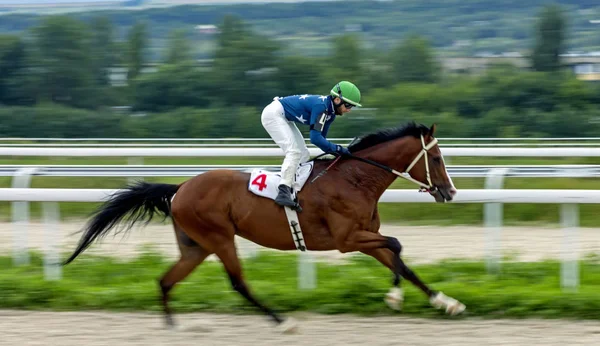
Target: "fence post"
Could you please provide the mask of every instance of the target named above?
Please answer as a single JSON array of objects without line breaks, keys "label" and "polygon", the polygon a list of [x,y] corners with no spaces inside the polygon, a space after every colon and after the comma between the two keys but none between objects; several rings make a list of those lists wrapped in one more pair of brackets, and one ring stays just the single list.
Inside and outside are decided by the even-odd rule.
[{"label": "fence post", "polygon": [[298,287],[301,289],[313,290],[312,289],[316,288],[316,270],[315,268],[316,264],[312,254],[307,251],[300,251],[298,255]]},{"label": "fence post", "polygon": [[[485,240],[486,266],[488,273],[498,273],[500,269],[500,247],[503,218],[503,204],[494,202],[492,203],[485,203],[484,208]],[[503,188],[503,181],[505,176],[511,168],[503,167],[492,169],[488,172],[485,183],[485,189],[499,189]]]},{"label": "fence post", "polygon": [[579,284],[579,263],[578,265],[579,255],[578,228],[579,222],[579,212],[577,204],[562,204],[560,212],[563,231],[562,256],[561,273],[561,288],[577,291]]},{"label": "fence post", "polygon": [[[28,265],[30,262],[30,258],[28,250],[28,234],[30,210],[29,206],[29,202],[21,201],[16,202],[12,202],[13,244],[13,262],[15,266],[24,265]],[[26,188],[30,187],[31,177],[39,168],[37,167],[25,167],[19,169],[14,173],[12,183],[12,188]]]},{"label": "fence post", "polygon": [[[137,165],[139,166],[144,165],[144,158],[142,157],[128,157],[127,161],[128,165]],[[130,185],[139,181],[144,181],[144,177],[140,177],[128,176],[127,180]]]},{"label": "fence post", "polygon": [[58,202],[42,202],[42,208],[45,226],[44,235],[44,275],[46,280],[60,280],[62,276],[62,268],[60,262],[59,248],[60,238],[60,211]]}]

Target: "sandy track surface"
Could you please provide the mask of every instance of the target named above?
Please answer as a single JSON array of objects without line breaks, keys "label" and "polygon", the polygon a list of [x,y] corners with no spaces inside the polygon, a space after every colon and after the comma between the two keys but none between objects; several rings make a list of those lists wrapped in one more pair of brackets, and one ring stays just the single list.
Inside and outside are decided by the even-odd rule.
[{"label": "sandy track surface", "polygon": [[537,320],[503,321],[493,320],[434,320],[399,317],[360,317],[344,315],[326,316],[308,314],[295,317],[300,328],[295,335],[280,334],[265,317],[259,316],[233,316],[213,314],[189,314],[177,316],[182,330],[174,331],[164,329],[160,316],[151,314],[22,312],[0,311],[0,345],[59,345],[63,346],[138,345],[167,345],[171,346],[196,345],[226,346],[241,345],[327,345],[331,346],[344,345],[443,345],[447,346],[542,345],[555,346],[597,345],[600,338],[600,322]]},{"label": "sandy track surface", "polygon": [[[397,237],[403,245],[403,255],[408,264],[434,262],[448,258],[484,258],[486,251],[486,231],[484,227],[401,226],[382,225],[381,234]],[[502,254],[514,256],[521,261],[539,260],[550,258],[561,258],[564,241],[564,231],[559,228],[519,227],[504,227],[502,231],[500,241]],[[105,254],[121,257],[135,256],[143,245],[152,245],[156,250],[169,257],[177,257],[178,253],[171,225],[152,224],[145,227],[135,227],[125,238],[121,235],[107,237],[90,248],[87,253]],[[47,235],[51,233],[58,242],[61,251],[73,251],[80,235],[71,235],[84,225],[84,221],[62,222],[56,229],[48,229],[41,223],[31,223],[27,229],[27,247],[42,250],[47,242]],[[600,228],[581,228],[576,231],[579,239],[577,246],[581,255],[591,253],[600,253]],[[14,225],[10,223],[0,223],[0,253],[9,254],[13,246]],[[245,256],[260,248],[240,238],[238,242],[240,253]],[[342,258],[348,256],[335,251],[313,252],[316,257],[323,259]]]}]

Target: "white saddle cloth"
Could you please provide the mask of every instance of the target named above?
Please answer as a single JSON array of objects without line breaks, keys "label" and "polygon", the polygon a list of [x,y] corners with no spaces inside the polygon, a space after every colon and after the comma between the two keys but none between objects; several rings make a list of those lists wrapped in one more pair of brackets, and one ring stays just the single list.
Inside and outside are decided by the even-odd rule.
[{"label": "white saddle cloth", "polygon": [[[252,170],[249,182],[248,189],[255,194],[260,196],[269,198],[274,200],[278,193],[278,187],[281,179],[280,172],[273,172],[260,169]],[[293,184],[293,189],[296,193],[300,191],[308,179],[313,169],[314,161],[310,161],[305,163],[300,164],[297,170],[294,183]]]}]

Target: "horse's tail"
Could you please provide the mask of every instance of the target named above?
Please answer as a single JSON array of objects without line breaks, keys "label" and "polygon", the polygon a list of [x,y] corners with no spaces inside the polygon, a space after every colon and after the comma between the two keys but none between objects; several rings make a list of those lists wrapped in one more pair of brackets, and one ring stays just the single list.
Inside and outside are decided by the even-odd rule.
[{"label": "horse's tail", "polygon": [[68,264],[84,251],[96,240],[105,236],[118,224],[122,221],[126,221],[127,227],[114,233],[124,232],[128,231],[138,220],[146,220],[146,224],[150,222],[156,212],[163,215],[165,219],[171,215],[170,206],[172,198],[181,185],[161,184],[152,184],[144,182],[139,182],[113,194],[109,199],[94,212],[93,217],[82,231],[84,233],[75,251],[62,265]]}]

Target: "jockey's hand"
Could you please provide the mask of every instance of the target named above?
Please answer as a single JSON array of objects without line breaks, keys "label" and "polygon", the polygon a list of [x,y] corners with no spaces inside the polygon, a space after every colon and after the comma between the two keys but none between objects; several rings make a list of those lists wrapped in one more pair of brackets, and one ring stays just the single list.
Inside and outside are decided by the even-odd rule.
[{"label": "jockey's hand", "polygon": [[345,156],[350,156],[351,154],[351,152],[346,148],[340,145],[336,145],[336,151],[337,153],[343,155],[341,156],[347,155]]}]

